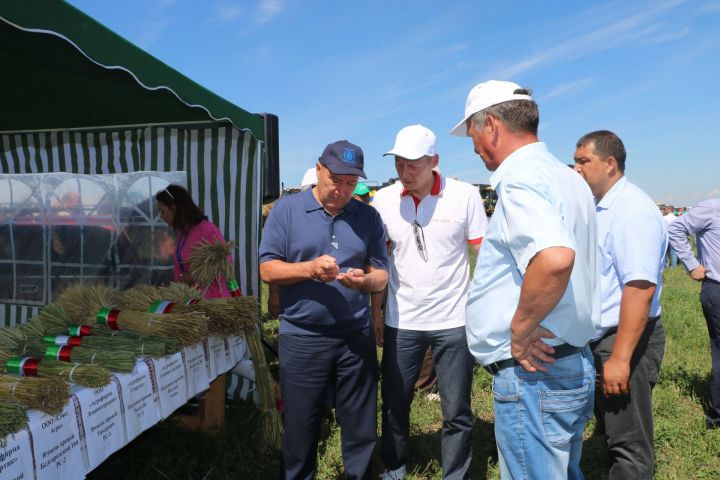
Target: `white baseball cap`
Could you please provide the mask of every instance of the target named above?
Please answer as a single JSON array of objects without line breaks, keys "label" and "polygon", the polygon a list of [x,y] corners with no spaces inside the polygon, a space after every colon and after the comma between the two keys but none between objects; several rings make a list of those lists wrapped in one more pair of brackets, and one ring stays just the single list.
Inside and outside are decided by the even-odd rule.
[{"label": "white baseball cap", "polygon": [[302,179],[300,187],[301,189],[309,186],[313,186],[318,183],[316,171],[316,166],[313,166],[306,171]]},{"label": "white baseball cap", "polygon": [[382,156],[393,155],[398,156],[410,160],[417,160],[426,156],[432,156],[436,155],[436,135],[429,129],[419,124],[405,127],[401,129],[397,135],[394,147]]},{"label": "white baseball cap", "polygon": [[466,122],[472,115],[494,105],[514,100],[533,100],[532,95],[514,93],[523,88],[514,82],[491,80],[486,82],[478,84],[470,90],[466,102],[464,118],[451,130],[450,134],[457,136],[467,136],[467,129]]}]

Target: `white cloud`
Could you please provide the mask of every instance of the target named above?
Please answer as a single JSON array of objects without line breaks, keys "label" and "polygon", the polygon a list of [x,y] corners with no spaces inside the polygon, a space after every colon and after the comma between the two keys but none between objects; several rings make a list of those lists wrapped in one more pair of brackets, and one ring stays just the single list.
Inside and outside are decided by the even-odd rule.
[{"label": "white cloud", "polygon": [[663,43],[676,40],[682,38],[686,36],[690,33],[690,28],[686,26],[682,29],[678,31],[674,32],[669,32],[663,35],[660,35],[653,37],[647,39],[646,43],[652,44],[656,44]]},{"label": "white cloud", "polygon": [[551,98],[561,96],[570,93],[575,93],[584,89],[595,82],[595,78],[585,78],[557,86],[547,94],[543,96],[538,99],[539,102],[543,102]]},{"label": "white cloud", "polygon": [[258,7],[257,21],[262,24],[268,22],[283,11],[284,7],[282,0],[260,0]]},{"label": "white cloud", "polygon": [[708,2],[700,6],[694,10],[694,13],[699,14],[716,13],[720,13],[720,2]]},{"label": "white cloud", "polygon": [[497,78],[511,78],[521,73],[540,67],[545,67],[570,61],[595,53],[630,44],[637,41],[650,39],[653,35],[662,30],[664,24],[655,22],[658,17],[681,4],[684,0],[670,0],[665,2],[660,2],[636,15],[627,16],[619,20],[583,34],[577,35],[552,47],[499,69],[488,77]]},{"label": "white cloud", "polygon": [[218,2],[215,7],[216,19],[223,21],[231,21],[236,19],[240,17],[243,13],[243,9],[238,5],[232,3],[222,2]]},{"label": "white cloud", "polygon": [[140,24],[140,31],[138,36],[137,45],[144,49],[147,49],[160,39],[163,35],[171,26],[175,20],[171,12],[177,0],[164,0],[151,5],[143,20]]}]

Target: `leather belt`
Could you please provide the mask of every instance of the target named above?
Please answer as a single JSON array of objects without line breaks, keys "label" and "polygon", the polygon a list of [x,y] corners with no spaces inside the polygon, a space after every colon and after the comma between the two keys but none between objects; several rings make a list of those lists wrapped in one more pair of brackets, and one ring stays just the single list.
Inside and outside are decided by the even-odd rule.
[{"label": "leather belt", "polygon": [[[494,375],[506,368],[521,366],[514,358],[509,358],[511,359],[502,360],[482,367],[492,375]],[[584,347],[578,347],[568,344],[562,344],[557,346],[553,346],[555,353],[551,355],[553,358],[560,359],[581,352]]]}]

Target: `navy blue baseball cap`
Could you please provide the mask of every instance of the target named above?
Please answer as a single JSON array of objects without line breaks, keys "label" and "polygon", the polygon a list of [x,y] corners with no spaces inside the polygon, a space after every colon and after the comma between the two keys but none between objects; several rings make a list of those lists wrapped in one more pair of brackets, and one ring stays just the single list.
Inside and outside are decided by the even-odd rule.
[{"label": "navy blue baseball cap", "polygon": [[326,147],[319,159],[320,163],[328,168],[333,174],[340,175],[357,175],[367,179],[363,169],[364,165],[364,156],[361,148],[345,140],[341,140],[330,144]]}]

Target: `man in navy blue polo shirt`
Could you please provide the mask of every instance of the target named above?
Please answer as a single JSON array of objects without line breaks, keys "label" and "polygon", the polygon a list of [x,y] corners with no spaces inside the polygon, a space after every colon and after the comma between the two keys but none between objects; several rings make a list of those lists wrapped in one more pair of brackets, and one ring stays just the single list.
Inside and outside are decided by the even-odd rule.
[{"label": "man in navy blue polo shirt", "polygon": [[323,396],[328,384],[334,384],[336,391],[336,419],[341,428],[343,457],[347,478],[357,479],[370,478],[372,457],[376,441],[377,365],[374,336],[371,330],[369,293],[383,290],[387,282],[387,257],[382,221],[375,209],[352,198],[359,176],[364,178],[362,149],[346,141],[338,141],[327,146],[316,165],[318,181],[314,188],[283,198],[276,203],[266,222],[260,247],[260,273],[263,281],[280,285],[280,386],[285,404],[282,479],[310,479],[315,475]]}]

